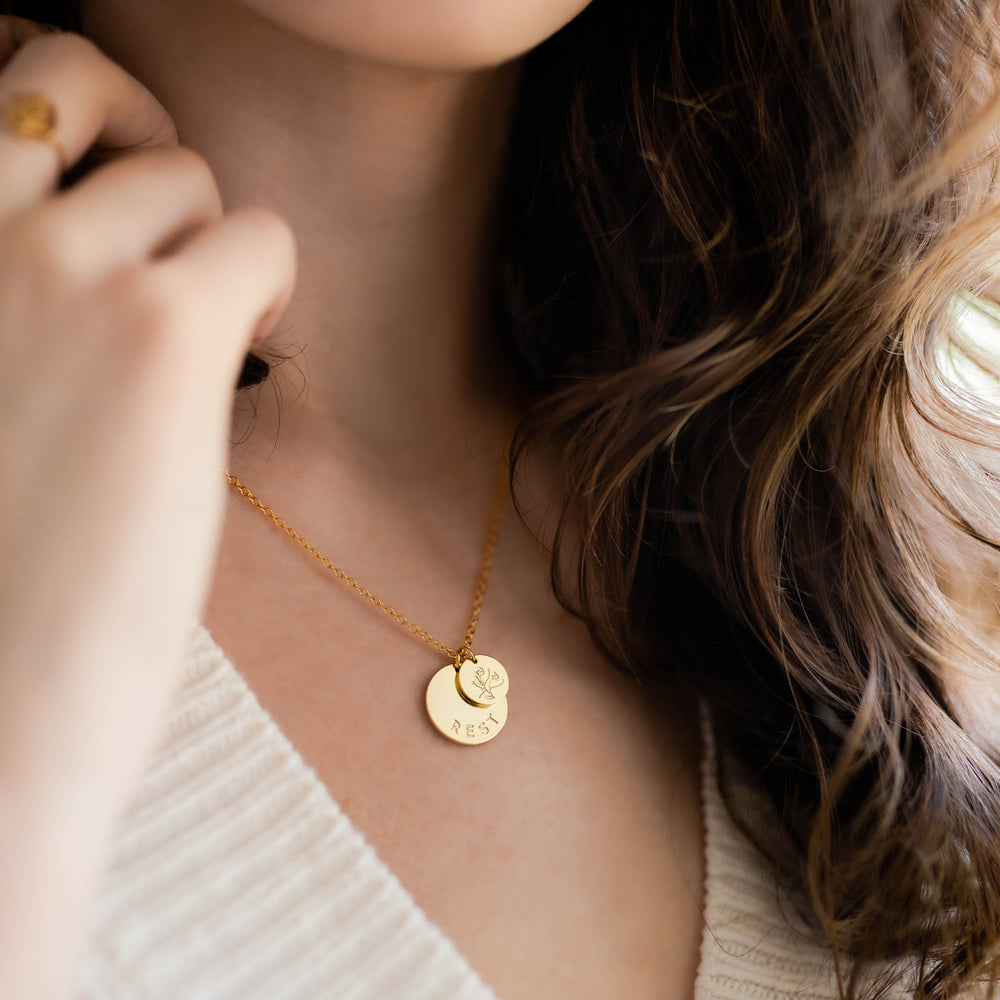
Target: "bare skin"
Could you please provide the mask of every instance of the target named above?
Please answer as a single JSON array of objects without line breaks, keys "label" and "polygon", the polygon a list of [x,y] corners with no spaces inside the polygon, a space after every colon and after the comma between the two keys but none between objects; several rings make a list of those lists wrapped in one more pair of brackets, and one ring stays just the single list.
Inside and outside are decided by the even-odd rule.
[{"label": "bare skin", "polygon": [[[230,510],[207,623],[272,716],[430,917],[443,928],[489,984],[504,998],[689,997],[692,988],[701,928],[701,837],[695,757],[697,738],[674,705],[645,705],[634,683],[597,658],[584,628],[559,608],[547,588],[545,556],[512,517],[505,524],[476,647],[503,660],[512,672],[511,717],[496,741],[478,748],[453,747],[431,729],[421,710],[424,685],[443,659],[364,604],[246,505]],[[443,636],[461,635],[474,573],[453,577],[439,556],[448,544],[447,532],[405,538],[405,517],[398,533],[410,550],[395,559],[383,536],[373,545],[387,562],[380,572],[368,556],[380,592],[428,628],[444,621]],[[398,508],[382,503],[390,536]]]},{"label": "bare skin", "polygon": [[[95,489],[79,532],[98,524],[147,524],[135,512],[176,525],[161,554],[123,543],[119,532],[74,553],[82,573],[120,551],[121,578],[93,591],[95,608],[113,607],[156,567],[186,557],[172,574],[185,588],[155,597],[159,618],[122,650],[111,644],[115,621],[69,633],[62,650],[68,693],[84,682],[91,702],[106,705],[88,721],[43,709],[49,733],[68,731],[71,749],[101,731],[108,749],[92,758],[93,772],[150,742],[165,708],[184,622],[210,592],[204,620],[274,718],[413,895],[503,998],[690,996],[700,940],[701,832],[697,790],[697,739],[680,720],[691,710],[645,706],[634,686],[600,660],[581,625],[560,610],[546,587],[551,475],[540,457],[531,469],[529,526],[505,522],[476,646],[509,664],[515,684],[509,727],[495,743],[471,751],[449,745],[429,729],[420,707],[423,688],[441,658],[366,607],[232,494],[221,508],[224,462],[303,533],[410,617],[450,642],[463,633],[501,443],[521,403],[513,369],[484,320],[491,214],[517,72],[514,41],[485,52],[486,30],[416,60],[397,48],[345,48],[345,24],[295,19],[324,5],[93,0],[83,5],[87,30],[165,104],[182,140],[212,168],[192,208],[174,210],[173,223],[233,236],[173,290],[185,309],[161,302],[169,350],[145,360],[143,370],[173,372],[156,394],[114,400],[109,424],[166,427],[163,441],[147,429]],[[279,369],[272,387],[239,400],[231,419],[231,452],[224,449],[225,388],[253,331],[270,329],[282,313],[270,343],[297,360]],[[124,732],[116,713],[130,662],[148,662],[153,648],[161,654],[154,696]],[[70,859],[82,897],[112,815],[134,774],[103,780],[90,854]],[[192,477],[192,521],[177,520],[155,493],[158,482],[183,474]],[[105,281],[92,309],[95,330],[111,315],[124,331],[136,320]],[[299,247],[300,280],[291,296],[292,253],[283,224],[265,213],[222,214],[244,204],[265,204],[288,222]],[[29,629],[0,663],[54,656]],[[153,134],[156,106],[136,88],[122,104],[146,110],[130,141]],[[95,642],[111,655],[100,700],[91,659]],[[68,428],[54,438],[52,466],[59,469],[77,440]],[[490,860],[477,897],[462,872]],[[112,342],[92,363],[102,372],[123,352]],[[522,49],[544,38],[533,20],[517,38]],[[56,388],[75,374],[53,365],[44,376]],[[548,31],[575,12],[553,2]],[[41,767],[47,787],[67,786],[52,766]],[[205,244],[196,240],[171,253],[184,262]],[[216,568],[210,570],[217,537],[213,510],[224,523]],[[47,194],[26,193],[25,204],[37,215]],[[48,985],[10,995],[55,996]],[[260,237],[238,236],[238,226],[259,226]],[[232,275],[225,262],[238,261],[248,281]],[[205,357],[205,344],[218,342],[218,360]],[[0,764],[25,750],[13,741]],[[47,829],[49,814],[39,808],[37,829]],[[67,907],[53,886],[50,908]],[[140,172],[133,156],[116,169]],[[60,790],[53,809],[69,809]],[[136,470],[152,480],[139,490]]]}]

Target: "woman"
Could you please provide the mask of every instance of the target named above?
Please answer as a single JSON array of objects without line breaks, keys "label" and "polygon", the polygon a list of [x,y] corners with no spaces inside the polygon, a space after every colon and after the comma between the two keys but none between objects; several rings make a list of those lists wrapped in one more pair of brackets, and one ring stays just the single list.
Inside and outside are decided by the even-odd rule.
[{"label": "woman", "polygon": [[[463,5],[252,0],[86,0],[79,6],[14,3],[9,13],[80,29],[93,43],[4,19],[0,327],[4,351],[2,704],[3,884],[4,996],[57,996],[73,982],[81,912],[88,914],[82,991],[89,996],[491,996],[575,996],[876,995],[898,985],[942,997],[993,973],[1000,913],[996,763],[961,706],[956,663],[988,663],[993,538],[989,415],[949,390],[934,365],[959,290],[982,291],[991,275],[997,17],[988,5],[807,2],[624,11],[608,0]],[[493,481],[514,427],[511,505]],[[700,702],[715,734],[701,743]]]}]

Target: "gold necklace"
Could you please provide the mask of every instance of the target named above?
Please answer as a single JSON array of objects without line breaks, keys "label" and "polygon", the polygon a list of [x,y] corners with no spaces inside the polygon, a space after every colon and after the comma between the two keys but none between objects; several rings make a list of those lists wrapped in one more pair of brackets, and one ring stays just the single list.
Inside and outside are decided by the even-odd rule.
[{"label": "gold necklace", "polygon": [[336,577],[415,636],[435,647],[448,656],[450,662],[435,673],[428,683],[425,700],[429,720],[442,735],[460,745],[479,745],[493,739],[505,725],[508,713],[507,696],[509,688],[508,675],[501,663],[492,657],[473,653],[471,646],[481,610],[492,562],[507,490],[508,467],[505,449],[498,475],[483,557],[474,596],[471,615],[462,645],[457,648],[449,647],[390,606],[357,580],[335,564],[289,525],[271,508],[250,491],[238,478],[227,471],[227,479],[237,492]]}]

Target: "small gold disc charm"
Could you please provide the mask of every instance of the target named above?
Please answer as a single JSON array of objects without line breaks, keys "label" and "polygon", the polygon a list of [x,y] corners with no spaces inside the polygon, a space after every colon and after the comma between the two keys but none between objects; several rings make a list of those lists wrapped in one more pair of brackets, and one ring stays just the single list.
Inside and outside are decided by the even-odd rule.
[{"label": "small gold disc charm", "polygon": [[506,698],[501,698],[491,708],[482,708],[469,704],[459,691],[455,666],[450,664],[437,671],[430,680],[426,693],[426,704],[429,717],[436,729],[447,738],[462,745],[478,745],[489,741],[499,733],[507,720],[508,708]]},{"label": "small gold disc charm", "polygon": [[509,688],[509,678],[504,668],[496,659],[478,654],[475,659],[464,659],[459,667],[457,680],[459,691],[463,698],[475,706],[482,708],[492,707],[507,696]]}]

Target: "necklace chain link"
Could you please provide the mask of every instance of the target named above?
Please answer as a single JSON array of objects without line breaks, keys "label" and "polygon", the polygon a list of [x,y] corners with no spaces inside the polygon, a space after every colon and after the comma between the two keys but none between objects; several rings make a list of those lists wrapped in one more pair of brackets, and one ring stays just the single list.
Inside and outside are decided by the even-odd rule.
[{"label": "necklace chain link", "polygon": [[415,636],[446,654],[458,666],[463,659],[476,660],[471,647],[481,611],[492,563],[501,521],[507,489],[508,473],[507,449],[504,449],[504,460],[500,463],[483,556],[474,596],[469,623],[461,646],[452,649],[388,604],[331,560],[287,523],[280,515],[252,492],[234,475],[226,471],[226,476],[231,486],[259,511],[336,577]]}]

